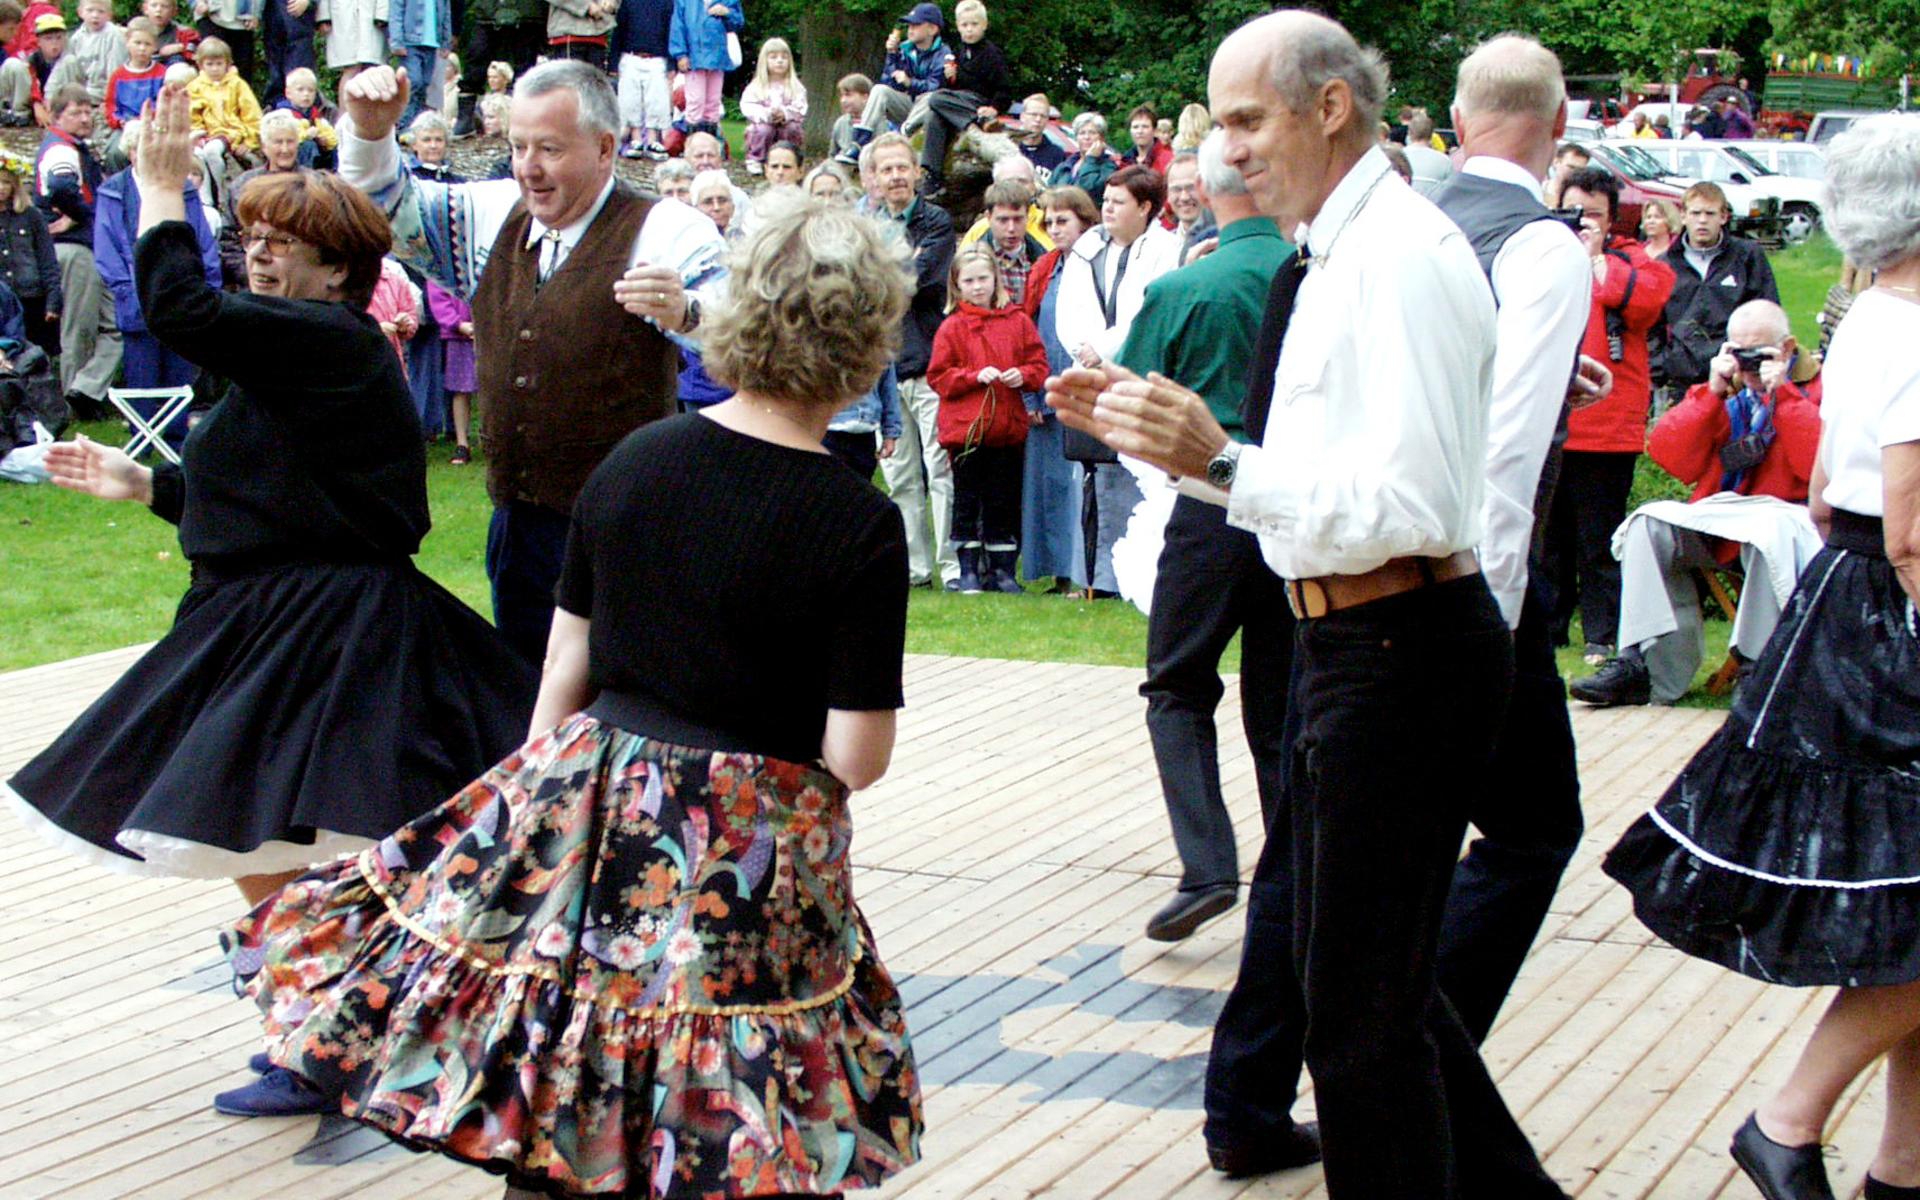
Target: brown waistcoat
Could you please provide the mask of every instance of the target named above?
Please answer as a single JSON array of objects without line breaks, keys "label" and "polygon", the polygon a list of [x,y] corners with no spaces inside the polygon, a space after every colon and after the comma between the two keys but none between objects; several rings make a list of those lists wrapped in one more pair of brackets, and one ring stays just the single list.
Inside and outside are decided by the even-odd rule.
[{"label": "brown waistcoat", "polygon": [[627,433],[676,409],[678,358],[676,347],[653,324],[629,314],[614,301],[612,287],[628,267],[636,236],[653,203],[619,183],[577,245],[543,285],[538,283],[539,247],[525,245],[532,218],[518,206],[502,227],[472,300],[483,445],[488,457],[488,493],[496,506],[523,500],[567,514],[590,473]]}]

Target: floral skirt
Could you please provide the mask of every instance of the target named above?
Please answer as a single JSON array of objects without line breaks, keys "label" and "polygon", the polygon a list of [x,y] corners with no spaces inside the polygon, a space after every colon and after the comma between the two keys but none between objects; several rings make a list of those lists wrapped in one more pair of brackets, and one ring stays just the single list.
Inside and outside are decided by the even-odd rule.
[{"label": "floral skirt", "polygon": [[1794,986],[1898,984],[1920,979],[1920,643],[1914,610],[1880,548],[1877,520],[1871,537],[1847,537],[1865,519],[1838,512],[1828,546],[1804,571],[1786,612],[1729,717],[1649,812],[1628,829],[1603,862],[1605,871],[1629,889],[1640,921],[1678,949],[1764,981]]},{"label": "floral skirt", "polygon": [[343,1112],[414,1148],[435,1150],[503,1175],[518,1186],[563,1196],[740,1197],[786,1192],[823,1193],[876,1184],[916,1160],[923,1117],[901,1000],[852,898],[846,788],[820,769],[756,756],[664,745],[581,715],[538,737],[435,810],[363,852],[302,876],[222,936],[236,972],[264,1011],[273,1061],[342,1096]]}]

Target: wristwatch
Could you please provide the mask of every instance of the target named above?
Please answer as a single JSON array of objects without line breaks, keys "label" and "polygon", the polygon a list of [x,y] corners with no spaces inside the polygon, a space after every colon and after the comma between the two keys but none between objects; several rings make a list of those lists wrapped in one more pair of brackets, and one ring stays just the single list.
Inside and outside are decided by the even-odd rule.
[{"label": "wristwatch", "polygon": [[1206,469],[1206,480],[1210,485],[1223,491],[1230,490],[1236,474],[1237,462],[1242,446],[1238,441],[1229,440],[1219,453],[1208,462]]},{"label": "wristwatch", "polygon": [[690,334],[698,328],[702,318],[701,306],[698,298],[690,294],[686,296],[685,312],[682,326],[679,332],[683,334]]}]

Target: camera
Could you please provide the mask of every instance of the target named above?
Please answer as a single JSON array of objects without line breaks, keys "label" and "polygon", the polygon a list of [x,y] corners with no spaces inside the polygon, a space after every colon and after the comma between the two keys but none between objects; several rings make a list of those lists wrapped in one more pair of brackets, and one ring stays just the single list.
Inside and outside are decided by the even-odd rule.
[{"label": "camera", "polygon": [[1772,360],[1772,348],[1764,347],[1756,348],[1734,348],[1731,352],[1742,372],[1758,372],[1764,363]]},{"label": "camera", "polygon": [[1563,224],[1577,236],[1583,233],[1583,226],[1586,216],[1584,209],[1579,206],[1569,206],[1551,210],[1550,215],[1553,219]]}]

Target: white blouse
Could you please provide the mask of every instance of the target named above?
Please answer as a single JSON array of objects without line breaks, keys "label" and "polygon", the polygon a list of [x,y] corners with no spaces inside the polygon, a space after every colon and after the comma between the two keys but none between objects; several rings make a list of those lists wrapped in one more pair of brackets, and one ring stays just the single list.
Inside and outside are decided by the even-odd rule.
[{"label": "white blouse", "polygon": [[1920,356],[1913,351],[1920,343],[1920,305],[1876,289],[1859,294],[1834,334],[1823,368],[1822,437],[1818,460],[1828,479],[1822,496],[1831,507],[1867,516],[1885,515],[1881,450],[1887,446],[1920,440]]}]

